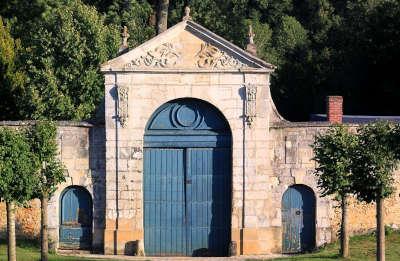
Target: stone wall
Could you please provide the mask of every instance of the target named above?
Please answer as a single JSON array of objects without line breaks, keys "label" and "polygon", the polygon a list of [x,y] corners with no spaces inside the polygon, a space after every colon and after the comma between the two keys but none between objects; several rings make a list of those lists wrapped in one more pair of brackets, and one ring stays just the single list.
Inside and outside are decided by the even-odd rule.
[{"label": "stone wall", "polygon": [[[29,239],[38,239],[40,235],[40,200],[34,200],[29,202],[25,208],[19,206],[16,211],[16,234],[18,238]],[[4,202],[0,202],[0,239],[6,239],[6,207]]]},{"label": "stone wall", "polygon": [[[367,204],[363,202],[359,202],[353,198],[349,204],[349,227],[350,235],[367,233],[375,230],[376,225],[376,221],[375,217],[376,213],[376,209],[375,203]],[[400,229],[400,171],[397,171],[394,173],[396,182],[396,190],[392,196],[387,199],[385,199],[384,208],[385,217],[384,221],[386,226],[392,227],[394,229]],[[340,208],[334,208],[334,213],[331,224],[333,233],[335,231],[334,238],[335,240],[338,235],[341,216]]]},{"label": "stone wall", "polygon": [[[279,214],[281,210],[281,201],[283,192],[291,185],[296,184],[303,184],[308,186],[313,189],[317,197],[316,233],[317,245],[319,246],[337,239],[339,229],[341,214],[337,202],[328,197],[322,197],[316,184],[316,178],[313,174],[315,166],[315,162],[311,160],[313,156],[313,152],[310,146],[313,143],[314,137],[317,133],[325,131],[330,125],[328,122],[314,122],[296,123],[282,122],[273,124],[270,134],[270,148],[269,159],[271,163],[273,175],[277,180],[271,185],[274,192],[273,200],[276,211]],[[349,224],[350,234],[358,234],[367,232],[375,229],[375,208],[374,204],[359,203],[352,198],[349,210]],[[385,223],[396,228],[400,227],[400,170],[394,173],[397,189],[393,195],[385,201]],[[277,226],[280,227],[280,221]],[[281,243],[279,242],[278,250]]]},{"label": "stone wall", "polygon": [[[58,244],[59,218],[59,208],[60,196],[63,190],[69,186],[81,186],[87,189],[92,196],[93,202],[93,249],[101,251],[103,246],[104,217],[105,199],[105,134],[104,127],[97,127],[87,123],[58,122],[57,139],[59,150],[59,155],[66,168],[66,182],[61,184],[49,202],[49,231],[52,248],[57,248]],[[27,238],[38,238],[40,231],[40,202],[37,200],[29,202],[29,208],[19,208],[17,212],[17,229],[19,236]],[[0,231],[5,231],[5,227],[6,217],[4,204],[0,204]],[[0,125],[14,127],[27,125],[31,122],[4,122]]]},{"label": "stone wall", "polygon": [[[245,209],[242,213],[243,184],[242,167],[239,162],[233,162],[234,171],[233,188],[232,239],[239,244],[243,238],[243,252],[248,254],[280,252],[282,244],[281,215],[281,205],[282,195],[288,187],[294,184],[303,184],[312,188],[317,197],[316,236],[318,246],[328,243],[336,239],[340,220],[340,210],[334,200],[320,197],[313,172],[315,164],[311,159],[313,155],[310,145],[316,133],[326,130],[331,125],[327,123],[297,123],[281,122],[270,125],[267,145],[264,149],[253,147],[250,143],[235,152],[240,156],[244,154],[250,156],[257,151],[257,157],[265,163],[256,165],[254,172],[245,172]],[[49,213],[49,227],[54,249],[58,244],[59,201],[62,191],[71,184],[85,187],[93,196],[94,212],[93,249],[99,252],[103,251],[104,241],[105,218],[110,222],[115,222],[117,216],[116,209],[106,203],[106,199],[112,203],[116,201],[115,176],[107,177],[108,187],[106,192],[105,160],[106,156],[104,128],[84,124],[60,123],[57,136],[60,150],[60,156],[67,168],[67,181],[61,185],[50,202]],[[143,239],[141,203],[142,191],[141,187],[142,155],[141,142],[127,140],[120,140],[124,145],[120,147],[118,159],[125,165],[119,174],[120,180],[118,193],[120,201],[119,225],[122,229],[133,228],[125,231],[121,229],[117,234],[118,239],[117,243],[123,245],[134,239],[139,240]],[[349,226],[351,235],[372,231],[375,227],[375,208],[373,204],[360,203],[352,199],[349,212]],[[20,237],[31,238],[38,238],[40,222],[40,203],[36,200],[29,203],[29,207],[17,209],[17,232]],[[395,171],[395,177],[397,190],[385,203],[385,223],[395,228],[400,228],[400,171]],[[3,202],[0,206],[0,236],[4,238],[6,215]],[[244,227],[241,231],[241,214],[245,217]],[[112,155],[107,155],[108,160],[116,161]],[[7,123],[13,127],[20,123]],[[109,146],[110,151],[116,147]]]}]

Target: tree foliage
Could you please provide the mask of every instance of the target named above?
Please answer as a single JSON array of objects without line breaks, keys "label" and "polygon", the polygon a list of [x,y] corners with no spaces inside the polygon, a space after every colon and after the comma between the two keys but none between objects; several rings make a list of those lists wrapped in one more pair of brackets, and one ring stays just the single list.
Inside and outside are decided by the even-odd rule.
[{"label": "tree foliage", "polygon": [[31,199],[35,191],[37,182],[37,175],[34,174],[37,172],[37,159],[35,155],[32,151],[27,137],[25,131],[12,129],[3,127],[4,128],[0,128],[0,199],[9,202],[13,202],[22,204]]},{"label": "tree foliage", "polygon": [[141,44],[155,35],[155,27],[150,24],[151,15],[153,14],[153,10],[151,5],[147,1],[127,0],[114,0],[110,5],[105,7],[105,22],[110,25],[114,25],[120,28],[127,26],[130,36],[128,40],[128,43],[131,48],[135,47]]},{"label": "tree foliage", "polygon": [[318,178],[318,185],[322,190],[322,195],[339,194],[342,201],[341,246],[341,253],[344,258],[348,255],[347,213],[346,199],[349,194],[355,195],[360,201],[371,202],[376,202],[377,216],[377,260],[385,260],[385,254],[384,213],[383,209],[384,199],[390,196],[394,191],[394,186],[393,171],[397,166],[400,159],[399,155],[400,128],[398,124],[386,122],[377,122],[360,126],[357,130],[357,134],[350,133],[346,128],[339,126],[330,129],[325,133],[320,134],[315,137],[315,141],[313,147],[317,164],[315,173]]},{"label": "tree foliage", "polygon": [[394,145],[398,146],[395,133],[396,128],[395,125],[387,122],[376,122],[362,126],[358,129],[359,145],[353,158],[354,163],[352,176],[354,187],[354,193],[358,199],[367,202],[375,201],[379,198],[386,198],[394,192],[395,186],[394,188],[393,172],[397,165],[399,160],[394,149]]},{"label": "tree foliage", "polygon": [[21,117],[20,112],[20,97],[23,96],[24,90],[24,85],[26,81],[26,74],[18,68],[18,58],[21,47],[20,45],[20,41],[14,39],[10,33],[10,26],[4,23],[2,18],[0,15],[0,96],[2,100],[0,104],[0,119],[16,119]]},{"label": "tree foliage", "polygon": [[119,33],[115,27],[108,27],[103,25],[103,20],[93,7],[86,6],[77,0],[62,6],[54,8],[51,13],[44,15],[37,23],[37,30],[30,33],[30,42],[26,44],[26,51],[24,57],[28,78],[29,92],[25,98],[29,100],[25,109],[25,117],[39,119],[43,117],[53,119],[70,119],[77,120],[89,118],[103,96],[103,87],[104,81],[99,69],[99,65],[114,55],[118,45]]},{"label": "tree foliage", "polygon": [[341,201],[341,228],[340,232],[341,246],[341,256],[345,258],[349,256],[349,241],[347,223],[347,212],[348,214],[347,198],[353,193],[352,172],[354,162],[353,160],[354,154],[358,145],[358,138],[356,134],[350,132],[348,128],[342,125],[337,125],[330,128],[325,132],[317,135],[312,146],[315,155],[314,158],[317,164],[314,174],[317,176],[317,180],[318,186],[321,190],[322,196],[333,195]]},{"label": "tree foliage", "polygon": [[48,121],[38,121],[30,130],[29,135],[32,151],[36,156],[41,167],[38,178],[38,181],[35,192],[35,196],[39,198],[43,196],[50,197],[54,193],[57,188],[57,185],[64,181],[65,181],[64,172],[65,169],[61,161],[57,158],[58,152],[56,137],[57,128],[54,122]]},{"label": "tree foliage", "polygon": [[[399,83],[396,70],[399,58],[400,30],[400,2],[396,0],[384,0],[366,1],[354,0],[344,1],[322,0],[300,1],[288,0],[177,0],[169,3],[168,25],[171,26],[182,20],[185,5],[191,5],[192,19],[243,48],[247,45],[247,24],[252,22],[256,35],[255,40],[260,58],[277,65],[277,69],[272,78],[272,94],[280,112],[289,120],[307,120],[310,113],[325,113],[324,99],[326,95],[343,95],[346,101],[345,111],[351,114],[400,114],[396,101],[400,98]],[[96,69],[101,62],[116,55],[119,32],[125,24],[129,30],[129,47],[135,47],[155,35],[157,0],[34,0],[30,1],[14,0],[3,0],[0,4],[0,15],[7,19],[12,37],[21,40],[22,47],[27,53],[19,64],[25,65],[21,71],[29,76],[24,88],[30,91],[25,100],[35,103],[24,110],[23,117],[63,119],[84,119],[90,116],[102,97],[102,77]],[[19,116],[14,114],[3,114],[3,118],[13,119]]]},{"label": "tree foliage", "polygon": [[335,195],[340,197],[353,192],[351,174],[352,176],[353,160],[352,160],[355,150],[358,145],[358,139],[356,134],[350,132],[348,128],[342,125],[338,125],[328,129],[325,133],[321,133],[316,136],[312,146],[315,155],[313,159],[317,162],[317,166],[315,170],[315,174],[318,178],[318,186],[321,190],[323,196],[328,195]]}]

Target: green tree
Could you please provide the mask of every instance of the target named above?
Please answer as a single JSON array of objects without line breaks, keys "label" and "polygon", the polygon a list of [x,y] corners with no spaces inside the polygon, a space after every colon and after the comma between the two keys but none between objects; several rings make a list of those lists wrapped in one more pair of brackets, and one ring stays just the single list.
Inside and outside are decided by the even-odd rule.
[{"label": "green tree", "polygon": [[35,25],[36,29],[29,32],[29,41],[24,43],[26,50],[24,57],[25,70],[28,76],[28,93],[24,96],[26,106],[24,112],[24,117],[36,119],[44,118],[68,120],[79,120],[89,118],[104,95],[103,91],[104,79],[99,69],[100,64],[116,54],[119,43],[119,30],[114,26],[105,26],[103,18],[99,15],[94,7],[87,6],[79,0],[71,0],[43,14],[41,18]]},{"label": "green tree", "polygon": [[37,175],[35,175],[37,170],[37,163],[35,155],[32,152],[28,140],[24,131],[11,129],[3,127],[5,128],[0,128],[0,199],[6,202],[7,214],[8,261],[16,261],[16,249],[15,226],[15,205],[22,204],[31,199],[36,189],[35,184],[37,184]]},{"label": "green tree", "polygon": [[[342,94],[346,101],[346,112],[353,114],[400,114],[400,109],[396,105],[400,95],[399,87],[400,82],[396,69],[400,54],[398,47],[400,43],[399,30],[400,2],[396,0],[350,1],[316,0],[305,1],[283,0],[169,0],[168,23],[171,26],[182,20],[184,13],[184,7],[190,4],[192,19],[239,46],[245,49],[247,42],[247,25],[250,19],[254,27],[259,57],[279,66],[271,79],[271,92],[280,112],[289,120],[309,120],[309,113],[321,113],[325,111],[324,96],[334,94]],[[21,39],[22,46],[35,58],[22,61],[23,71],[30,75],[26,90],[36,89],[40,82],[51,87],[41,92],[32,91],[23,104],[31,100],[35,101],[35,106],[29,106],[22,116],[29,117],[32,112],[35,118],[41,113],[57,118],[74,119],[85,118],[102,97],[98,96],[101,74],[93,71],[98,64],[99,53],[97,47],[102,48],[102,44],[89,45],[96,39],[104,39],[100,36],[86,37],[97,32],[83,19],[74,19],[74,28],[80,27],[87,30],[72,33],[75,37],[68,36],[68,27],[60,26],[46,26],[50,23],[61,22],[59,12],[64,9],[69,10],[78,2],[88,8],[95,7],[98,19],[100,13],[104,15],[103,25],[114,28],[114,39],[116,39],[122,26],[127,26],[130,34],[129,47],[137,46],[155,35],[157,7],[158,0],[82,0],[85,5],[77,0],[63,0],[59,1],[47,0],[2,0],[0,4],[0,13],[11,26],[11,34],[14,39]],[[78,55],[70,51],[69,47],[80,50],[78,35],[85,39],[88,47]],[[65,43],[67,60],[52,49]],[[109,58],[114,56],[119,42],[111,43],[107,41],[108,48],[113,49]],[[18,115],[3,113],[2,118],[16,118]],[[86,74],[81,76],[75,72],[71,73],[71,66]],[[41,28],[39,24],[50,29],[34,31],[30,28]],[[93,98],[86,97],[93,86]],[[44,48],[36,52],[37,48],[37,42]],[[77,111],[66,115],[64,111]],[[17,97],[25,96],[16,92]],[[75,66],[83,62],[83,66]]]},{"label": "green tree", "polygon": [[40,198],[41,204],[41,261],[48,261],[48,223],[47,219],[48,213],[48,200],[55,192],[59,184],[65,181],[64,172],[64,167],[61,161],[57,157],[57,141],[56,143],[57,128],[54,122],[48,121],[38,121],[32,128],[29,133],[32,151],[36,156],[41,167],[38,176],[34,197]]},{"label": "green tree", "polygon": [[399,145],[396,139],[395,125],[387,122],[377,122],[358,127],[359,145],[353,158],[354,163],[352,179],[354,192],[358,199],[367,203],[376,202],[377,220],[377,260],[381,261],[385,259],[385,242],[384,213],[383,209],[384,203],[384,199],[390,196],[394,191],[394,186],[393,171],[397,166],[399,160],[396,151]]},{"label": "green tree", "polygon": [[278,64],[278,54],[276,49],[274,48],[272,36],[273,32],[270,26],[266,23],[262,23],[257,19],[252,19],[248,22],[252,24],[254,30],[255,36],[254,40],[257,47],[257,56],[273,64]]},{"label": "green tree", "polygon": [[[310,49],[310,41],[308,36],[308,32],[298,20],[292,16],[284,16],[279,24],[274,28],[273,39],[273,47],[276,51],[276,64],[278,67],[272,79],[271,91],[274,96],[283,115],[290,118],[294,113],[296,118],[310,111],[313,106],[310,97],[313,97],[312,89],[313,83],[309,82],[309,69],[308,65],[312,65],[312,52]],[[292,112],[293,108],[296,108],[296,113]]]},{"label": "green tree", "polygon": [[20,98],[23,94],[24,90],[24,86],[26,79],[24,72],[18,69],[18,61],[20,49],[21,49],[20,42],[12,37],[10,33],[10,26],[5,24],[4,23],[2,18],[0,15],[0,96],[2,100],[0,104],[0,112],[1,110],[0,118],[1,120],[12,119],[17,119],[21,118],[20,111]]},{"label": "green tree", "polygon": [[341,256],[345,258],[349,256],[349,240],[347,219],[348,209],[347,203],[349,195],[353,190],[351,177],[352,173],[353,162],[352,159],[356,148],[358,144],[357,136],[349,131],[350,130],[342,125],[338,125],[328,129],[326,132],[318,134],[312,146],[315,155],[314,158],[317,164],[314,174],[318,177],[318,186],[322,192],[322,196],[332,195],[341,201],[341,208],[342,212],[340,237],[341,241]]},{"label": "green tree", "polygon": [[26,37],[36,21],[41,19],[41,18],[44,13],[50,11],[54,7],[58,5],[62,5],[65,0],[60,1],[48,0],[31,0],[27,1],[21,0],[2,0],[0,3],[0,15],[11,23],[13,28],[12,33],[15,38],[19,38],[23,41],[27,39],[24,37]]},{"label": "green tree", "polygon": [[175,1],[170,1],[168,24],[173,25],[181,21],[184,14],[184,8],[186,5],[190,5],[192,19],[200,24],[240,46],[245,47],[247,43],[247,35],[248,29],[247,25],[248,13],[248,0],[220,0],[216,1],[212,0],[194,0],[188,1],[179,0]]},{"label": "green tree", "polygon": [[150,23],[151,17],[153,13],[152,7],[147,1],[127,0],[114,0],[108,5],[100,5],[105,15],[105,23],[112,26],[116,26],[118,28],[122,28],[123,26],[127,26],[130,36],[128,42],[130,47],[135,47],[141,44],[155,35],[155,26]]},{"label": "green tree", "polygon": [[[304,29],[302,25],[297,21],[295,17],[288,16],[284,16],[281,22],[277,28],[274,38],[274,44],[277,51],[279,55],[283,57],[288,54],[300,48],[304,47],[308,45],[308,38],[306,29]],[[280,60],[280,64],[282,63]]]}]

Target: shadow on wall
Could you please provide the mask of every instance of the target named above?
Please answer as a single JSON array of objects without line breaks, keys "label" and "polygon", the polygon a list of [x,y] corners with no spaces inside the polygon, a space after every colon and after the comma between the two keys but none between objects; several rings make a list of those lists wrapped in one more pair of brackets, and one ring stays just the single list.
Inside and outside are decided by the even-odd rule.
[{"label": "shadow on wall", "polygon": [[104,126],[95,126],[90,129],[89,138],[89,165],[91,173],[91,177],[93,186],[93,231],[92,252],[99,253],[103,252],[104,240],[105,218],[106,196],[106,192],[105,188],[106,184],[105,177],[106,174],[105,169],[105,160],[106,156],[105,141],[106,139]]}]

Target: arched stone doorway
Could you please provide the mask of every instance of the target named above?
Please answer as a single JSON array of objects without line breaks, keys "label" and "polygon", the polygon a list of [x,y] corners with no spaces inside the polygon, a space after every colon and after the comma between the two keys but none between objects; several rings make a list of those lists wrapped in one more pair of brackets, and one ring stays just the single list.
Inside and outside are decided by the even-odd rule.
[{"label": "arched stone doorway", "polygon": [[316,201],[314,193],[312,189],[304,185],[293,185],[286,190],[282,198],[282,253],[297,253],[314,250],[315,246],[315,225]]},{"label": "arched stone doorway", "polygon": [[60,199],[60,248],[67,249],[91,249],[92,239],[92,214],[93,208],[91,195],[85,188],[78,186],[69,186],[62,193]]},{"label": "arched stone doorway", "polygon": [[161,106],[152,116],[147,125],[144,138],[144,243],[146,255],[161,256],[223,256],[228,254],[228,248],[230,240],[231,220],[231,186],[232,180],[231,165],[231,131],[225,118],[217,109],[208,103],[197,99],[177,99],[169,102]]}]

